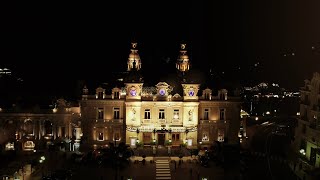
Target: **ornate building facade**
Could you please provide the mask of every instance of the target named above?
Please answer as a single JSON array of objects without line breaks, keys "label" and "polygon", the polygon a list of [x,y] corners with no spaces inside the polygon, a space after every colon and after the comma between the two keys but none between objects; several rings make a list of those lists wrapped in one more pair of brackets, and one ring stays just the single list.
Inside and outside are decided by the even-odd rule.
[{"label": "ornate building facade", "polygon": [[169,145],[176,146],[185,145],[190,148],[212,145],[216,141],[227,141],[231,144],[239,144],[239,139],[238,135],[240,123],[240,115],[241,103],[239,97],[231,97],[226,89],[220,89],[216,91],[217,95],[213,95],[213,90],[208,88],[201,90],[199,84],[186,78],[185,74],[190,70],[190,61],[187,53],[186,44],[181,44],[180,54],[177,59],[176,66],[178,77],[182,77],[180,81],[181,91],[178,91],[166,82],[161,81],[152,87],[145,87],[143,78],[141,74],[142,62],[138,53],[137,47],[137,43],[132,43],[132,48],[127,61],[127,67],[128,75],[124,80],[122,85],[116,86],[110,90],[99,87],[95,89],[94,93],[90,94],[87,87],[83,88],[82,100],[80,102],[82,131],[89,144],[95,147],[104,146],[111,142],[113,143],[124,142],[132,147],[139,145]]},{"label": "ornate building facade", "polygon": [[53,108],[30,110],[25,111],[23,110],[1,109],[0,112],[0,144],[4,146],[4,150],[15,150],[33,151],[37,149],[45,149],[51,144],[64,142],[60,147],[66,150],[75,150],[79,148],[81,136],[82,135],[80,117],[81,116],[79,107],[69,107],[64,99],[59,99]]}]

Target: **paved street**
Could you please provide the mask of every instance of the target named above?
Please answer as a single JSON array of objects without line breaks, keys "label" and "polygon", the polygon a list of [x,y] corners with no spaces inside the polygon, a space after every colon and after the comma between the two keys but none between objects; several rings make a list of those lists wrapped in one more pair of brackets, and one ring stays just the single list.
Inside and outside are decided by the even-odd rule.
[{"label": "paved street", "polygon": [[[131,177],[135,180],[156,179],[171,179],[167,177],[169,177],[173,180],[193,180],[199,177],[205,177],[211,180],[212,179],[216,180],[223,179],[224,175],[224,170],[220,167],[217,166],[211,161],[208,168],[203,167],[198,164],[194,162],[187,162],[185,157],[183,162],[180,166],[178,162],[179,157],[171,157],[171,160],[173,159],[176,160],[176,166],[174,161],[162,160],[155,160],[154,164],[149,162],[154,157],[148,157],[145,166],[140,161],[138,164],[132,163],[126,168],[120,169],[118,172],[118,179],[121,179],[121,175],[125,178]],[[93,167],[82,165],[77,167],[74,173],[73,179],[102,179],[115,179],[115,169],[111,168],[99,167]],[[143,160],[140,156],[138,159]],[[166,159],[170,159],[169,157]]]},{"label": "paved street", "polygon": [[276,124],[271,125],[255,125],[248,127],[248,131],[249,138],[248,142],[251,144],[247,146],[251,154],[245,160],[247,168],[246,179],[254,180],[255,179],[263,180],[276,179],[295,179],[296,177],[289,167],[290,157],[288,152],[290,152],[290,136],[283,136],[272,134],[272,130],[275,130]]},{"label": "paved street", "polygon": [[[224,170],[220,166],[216,166],[214,162],[210,162],[208,167],[203,167],[196,162],[195,158],[185,157],[182,158],[183,162],[179,165],[179,157],[146,157],[146,164],[144,165],[141,163],[142,159],[140,156],[132,157],[131,160],[127,167],[122,167],[117,170],[113,167],[107,167],[89,164],[87,163],[81,164],[73,163],[68,161],[64,158],[62,153],[54,153],[46,153],[46,161],[40,169],[34,173],[30,179],[35,180],[41,179],[42,175],[50,174],[50,173],[57,169],[68,168],[73,169],[73,175],[72,179],[95,179],[99,180],[104,179],[104,180],[115,179],[116,173],[117,172],[117,179],[126,178],[131,178],[135,180],[158,179],[187,180],[192,180],[204,177],[211,179],[217,180],[224,179]],[[133,162],[138,159],[138,164]]]}]

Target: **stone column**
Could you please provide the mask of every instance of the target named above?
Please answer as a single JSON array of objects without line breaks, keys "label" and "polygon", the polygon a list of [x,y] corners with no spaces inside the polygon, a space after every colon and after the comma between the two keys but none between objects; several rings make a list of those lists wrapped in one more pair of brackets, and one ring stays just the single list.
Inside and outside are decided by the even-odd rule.
[{"label": "stone column", "polygon": [[68,134],[69,140],[72,136],[72,126],[70,122],[69,121],[68,128]]},{"label": "stone column", "polygon": [[79,127],[77,127],[75,128],[76,132],[76,140],[80,140],[81,137],[80,136],[81,132],[81,128]]},{"label": "stone column", "polygon": [[61,126],[58,126],[58,137],[61,137],[62,131],[61,133],[62,129],[61,131]]},{"label": "stone column", "polygon": [[44,122],[45,121],[41,120],[42,134],[43,137],[45,135],[45,131]]},{"label": "stone column", "polygon": [[33,134],[32,132],[33,136],[37,136],[35,135],[36,131],[35,133],[36,120],[35,119],[32,123],[33,127]]},{"label": "stone column", "polygon": [[94,142],[97,138],[96,137],[96,129],[94,127],[93,132],[93,140]]},{"label": "stone column", "polygon": [[52,125],[52,136],[54,140],[55,138],[55,125]]},{"label": "stone column", "polygon": [[108,130],[106,126],[104,129],[104,140],[108,140]]}]

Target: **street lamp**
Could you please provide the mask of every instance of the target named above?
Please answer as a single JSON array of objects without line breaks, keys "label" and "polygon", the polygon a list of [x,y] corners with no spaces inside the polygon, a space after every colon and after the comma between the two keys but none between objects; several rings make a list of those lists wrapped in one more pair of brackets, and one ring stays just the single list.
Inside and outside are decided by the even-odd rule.
[{"label": "street lamp", "polygon": [[185,130],[186,136],[185,140],[186,139],[187,142],[187,135],[189,132],[189,130],[187,129]]},{"label": "street lamp", "polygon": [[116,141],[117,141],[115,137],[114,139],[114,145],[116,148]]}]

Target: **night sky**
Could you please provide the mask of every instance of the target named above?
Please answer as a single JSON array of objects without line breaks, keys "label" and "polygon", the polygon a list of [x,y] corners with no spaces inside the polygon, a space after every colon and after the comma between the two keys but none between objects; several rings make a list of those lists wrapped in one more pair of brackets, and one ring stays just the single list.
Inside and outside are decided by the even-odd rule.
[{"label": "night sky", "polygon": [[131,40],[137,40],[143,69],[146,77],[159,73],[166,74],[166,68],[152,68],[157,64],[173,64],[178,56],[180,43],[185,41],[194,68],[207,72],[211,66],[215,76],[230,81],[238,81],[246,84],[264,81],[279,83],[282,87],[295,88],[303,85],[303,79],[311,78],[313,71],[320,71],[320,0],[314,0],[303,1],[297,0],[261,0],[244,2],[232,1],[163,1],[148,2],[124,1],[101,4],[72,3],[66,2],[61,4],[17,3],[8,4],[2,7],[1,36],[0,67],[7,67],[13,70],[30,88],[25,90],[34,92],[39,87],[52,94],[69,94],[73,92],[78,80],[95,80],[108,81],[110,71],[125,71]]}]

